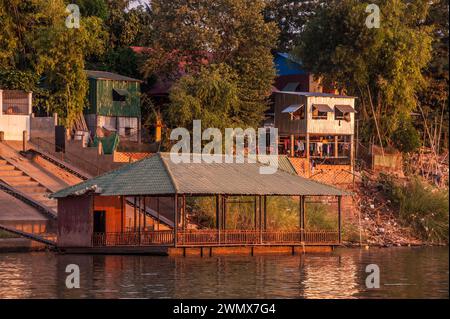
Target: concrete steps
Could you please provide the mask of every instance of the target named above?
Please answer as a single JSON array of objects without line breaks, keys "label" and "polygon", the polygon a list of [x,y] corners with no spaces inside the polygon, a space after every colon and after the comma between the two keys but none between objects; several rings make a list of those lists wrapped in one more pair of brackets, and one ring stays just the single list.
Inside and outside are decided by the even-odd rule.
[{"label": "concrete steps", "polygon": [[48,197],[51,193],[48,189],[33,179],[22,171],[18,169],[13,165],[9,164],[6,160],[0,158],[0,180],[1,180],[15,189],[24,194],[25,194],[34,200],[52,209],[56,212],[57,208],[57,201]]}]

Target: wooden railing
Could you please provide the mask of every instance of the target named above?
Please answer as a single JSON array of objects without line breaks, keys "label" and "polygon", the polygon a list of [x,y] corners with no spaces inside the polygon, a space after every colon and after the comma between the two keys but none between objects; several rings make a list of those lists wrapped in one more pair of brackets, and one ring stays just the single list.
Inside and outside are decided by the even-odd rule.
[{"label": "wooden railing", "polygon": [[195,230],[193,231],[179,231],[177,235],[177,244],[180,246],[213,245],[243,245],[274,244],[337,244],[339,240],[338,231],[269,231],[249,230]]},{"label": "wooden railing", "polygon": [[93,234],[92,241],[93,246],[133,246],[168,245],[172,245],[174,237],[173,231],[169,230],[165,230],[163,231],[137,232],[124,232],[96,233]]},{"label": "wooden railing", "polygon": [[[177,236],[177,246],[219,246],[242,245],[259,245],[300,244],[313,245],[328,244],[333,245],[339,243],[339,239],[338,232],[325,230],[319,231],[282,231],[236,230],[191,230],[187,231],[178,231]],[[172,230],[159,231],[103,233],[94,233],[92,240],[93,246],[148,246],[152,245],[169,246],[174,245],[174,234]]]}]

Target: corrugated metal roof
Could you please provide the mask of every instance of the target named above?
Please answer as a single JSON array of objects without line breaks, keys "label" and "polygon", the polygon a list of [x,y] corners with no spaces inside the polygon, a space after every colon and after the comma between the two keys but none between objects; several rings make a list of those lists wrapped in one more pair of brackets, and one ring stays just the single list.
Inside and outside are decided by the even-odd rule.
[{"label": "corrugated metal roof", "polygon": [[291,105],[286,108],[283,111],[282,109],[282,113],[293,113],[302,107],[304,106],[302,105],[297,104],[295,105]]},{"label": "corrugated metal roof", "polygon": [[315,108],[316,108],[321,112],[333,112],[333,110],[329,105],[325,104],[315,104],[311,105]]},{"label": "corrugated metal roof", "polygon": [[358,97],[352,96],[341,95],[328,93],[312,92],[292,92],[284,91],[275,92],[278,94],[289,94],[302,96],[311,97],[321,97],[340,98],[354,98],[356,99]]},{"label": "corrugated metal roof", "polygon": [[289,84],[288,82],[282,90],[283,91],[288,91],[292,92],[296,91],[296,90],[300,83],[298,82],[290,82]]},{"label": "corrugated metal roof", "polygon": [[336,108],[342,112],[347,112],[356,113],[356,111],[352,106],[348,105],[335,105],[335,109]]},{"label": "corrugated metal roof", "polygon": [[260,167],[264,164],[256,163],[191,163],[174,163],[170,157],[170,153],[159,153],[137,162],[129,164],[111,172],[55,193],[51,196],[57,198],[80,195],[87,191],[94,191],[100,195],[150,195],[173,194],[191,194],[202,195],[218,194],[241,195],[347,195],[349,194],[334,187],[300,177],[286,172],[282,169],[278,169],[274,174],[260,174]]},{"label": "corrugated metal roof", "polygon": [[133,195],[156,194],[174,194],[175,190],[170,177],[160,157],[156,155],[141,160],[121,167],[117,169],[54,193],[52,196],[58,198],[74,195],[80,195],[85,192],[92,190],[102,195]]},{"label": "corrugated metal roof", "polygon": [[87,74],[88,78],[101,79],[108,80],[121,81],[138,82],[142,82],[142,80],[137,79],[125,76],[115,73],[103,71],[85,70],[86,74]]}]

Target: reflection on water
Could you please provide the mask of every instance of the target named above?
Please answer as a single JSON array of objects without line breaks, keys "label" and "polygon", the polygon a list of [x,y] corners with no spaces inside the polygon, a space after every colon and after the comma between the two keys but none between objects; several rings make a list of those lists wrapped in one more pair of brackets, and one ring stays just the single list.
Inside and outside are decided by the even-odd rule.
[{"label": "reflection on water", "polygon": [[[58,255],[51,253],[32,253],[0,254],[0,298],[176,298],[448,298],[448,248],[428,247],[426,248],[397,248],[364,250],[354,249],[340,249],[331,254],[295,256],[177,258],[150,256]],[[381,289],[365,289],[365,267],[371,263],[378,264],[381,272]],[[65,269],[68,264],[76,264],[80,266],[81,276],[81,289],[66,289],[65,284],[66,274]]]}]

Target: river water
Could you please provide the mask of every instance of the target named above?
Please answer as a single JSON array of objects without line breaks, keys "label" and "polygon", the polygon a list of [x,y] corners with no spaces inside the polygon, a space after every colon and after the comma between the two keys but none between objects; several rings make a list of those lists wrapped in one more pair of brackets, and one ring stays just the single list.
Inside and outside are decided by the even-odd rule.
[{"label": "river water", "polygon": [[[310,254],[298,256],[218,257],[184,257],[79,255],[60,255],[52,253],[0,253],[0,298],[265,298],[449,298],[449,247],[422,247],[420,248],[399,248],[339,249],[329,254]],[[77,264],[80,269],[80,289],[67,289],[65,282],[68,275],[65,271],[68,264]],[[380,272],[380,288],[366,289],[366,267],[369,263],[378,265]]]}]

